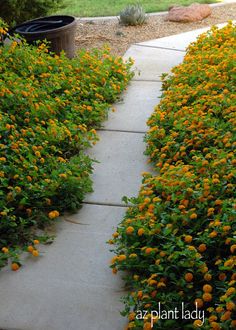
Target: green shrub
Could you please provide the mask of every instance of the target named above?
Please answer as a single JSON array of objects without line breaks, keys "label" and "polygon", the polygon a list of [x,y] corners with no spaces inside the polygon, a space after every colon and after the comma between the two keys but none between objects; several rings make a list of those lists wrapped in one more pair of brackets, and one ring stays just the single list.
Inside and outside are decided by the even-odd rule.
[{"label": "green shrub", "polygon": [[0,251],[3,247],[3,253],[0,252],[0,267],[5,264],[9,256],[13,256],[16,261],[15,251],[21,247],[26,248],[32,241],[32,228],[42,228],[65,210],[75,210],[80,206],[86,192],[92,192],[92,184],[89,176],[92,171],[92,161],[83,151],[97,142],[98,138],[95,129],[100,126],[102,120],[106,119],[110,104],[114,102],[120,93],[126,86],[132,75],[130,71],[131,61],[123,62],[121,57],[116,58],[110,55],[108,50],[88,52],[82,51],[77,58],[70,60],[64,56],[50,55],[45,44],[35,47],[13,41],[10,45],[0,48],[0,186]]},{"label": "green shrub", "polygon": [[[146,135],[147,153],[154,164],[158,174],[144,173],[143,183],[138,197],[130,200],[133,204],[115,233],[111,242],[116,245],[116,255],[112,261],[113,273],[120,269],[128,271],[127,280],[133,291],[125,298],[126,305],[125,314],[129,316],[129,324],[127,329],[150,330],[154,320],[153,329],[187,329],[198,328],[204,320],[184,319],[180,313],[177,318],[151,320],[151,311],[158,311],[160,302],[163,310],[172,311],[176,308],[181,313],[182,301],[185,305],[185,310],[193,311],[197,307],[205,316],[203,329],[233,329],[236,325],[236,274],[235,270],[236,260],[236,190],[235,151],[236,147],[235,46],[236,25],[229,24],[222,29],[213,28],[208,32],[200,36],[196,42],[189,46],[187,53],[182,64],[174,68],[171,75],[163,78],[163,92],[161,101],[148,122],[150,129]],[[147,310],[146,319],[139,319],[138,310]]]},{"label": "green shrub", "polygon": [[44,16],[59,8],[63,8],[62,7],[63,0],[19,0],[21,1],[15,0],[5,0],[0,2],[0,14],[2,19],[6,21],[10,25],[12,25],[24,22],[24,21],[39,17]]}]

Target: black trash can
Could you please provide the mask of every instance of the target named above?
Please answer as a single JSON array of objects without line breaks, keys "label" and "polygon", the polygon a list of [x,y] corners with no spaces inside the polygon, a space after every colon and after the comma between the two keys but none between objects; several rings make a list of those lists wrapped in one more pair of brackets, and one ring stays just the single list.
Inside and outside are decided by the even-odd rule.
[{"label": "black trash can", "polygon": [[29,44],[31,44],[38,40],[46,40],[50,41],[50,50],[55,53],[59,55],[62,50],[64,50],[68,58],[73,58],[75,54],[75,44],[76,22],[76,18],[72,16],[62,15],[55,15],[53,16],[44,17],[25,22],[11,29],[10,34],[16,33],[24,37]]}]

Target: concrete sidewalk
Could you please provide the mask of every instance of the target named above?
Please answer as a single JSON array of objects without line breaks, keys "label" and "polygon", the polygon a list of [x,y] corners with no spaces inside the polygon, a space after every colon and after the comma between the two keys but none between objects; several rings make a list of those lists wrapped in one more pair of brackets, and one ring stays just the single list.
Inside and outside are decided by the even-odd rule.
[{"label": "concrete sidewalk", "polygon": [[42,256],[34,260],[26,259],[23,267],[16,273],[6,268],[0,272],[0,329],[37,330],[123,330],[127,320],[118,313],[124,308],[120,299],[125,293],[120,275],[113,276],[108,266],[112,256],[106,243],[125,213],[126,208],[121,201],[123,195],[132,196],[137,195],[141,181],[141,172],[150,170],[143,154],[145,147],[143,140],[144,134],[147,128],[145,123],[158,102],[161,91],[160,75],[181,62],[185,54],[185,48],[203,30],[199,30],[134,45],[126,53],[125,58],[132,56],[135,60],[137,69],[135,76],[126,93],[122,95],[122,100],[115,105],[116,112],[110,114],[109,119],[100,132],[101,141],[89,152],[92,157],[97,159],[100,163],[96,164],[93,176],[94,184],[94,192],[86,197],[83,208],[75,215],[63,218],[57,226],[57,236],[55,242],[50,246],[41,246]]}]

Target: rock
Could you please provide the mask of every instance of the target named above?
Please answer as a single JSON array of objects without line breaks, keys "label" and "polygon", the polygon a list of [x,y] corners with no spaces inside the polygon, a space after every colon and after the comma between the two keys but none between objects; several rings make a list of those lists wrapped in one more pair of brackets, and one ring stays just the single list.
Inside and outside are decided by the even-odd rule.
[{"label": "rock", "polygon": [[207,17],[211,14],[211,8],[209,5],[205,4],[194,3],[189,6],[186,7],[182,6],[175,6],[169,9],[168,15],[167,16],[165,20],[167,21],[180,22],[184,22],[184,23],[188,22],[192,22],[199,21]]}]

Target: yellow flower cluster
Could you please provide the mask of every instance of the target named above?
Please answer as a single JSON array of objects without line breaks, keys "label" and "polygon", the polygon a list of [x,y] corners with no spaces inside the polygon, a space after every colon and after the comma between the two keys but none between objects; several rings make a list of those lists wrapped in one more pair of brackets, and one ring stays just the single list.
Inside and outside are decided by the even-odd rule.
[{"label": "yellow flower cluster", "polygon": [[[171,311],[180,306],[183,301],[187,310],[194,310],[196,305],[205,313],[204,329],[234,329],[236,324],[236,234],[236,181],[235,157],[236,137],[236,99],[235,95],[236,47],[235,40],[236,26],[231,23],[219,30],[215,27],[201,36],[189,47],[183,63],[173,69],[172,75],[163,77],[163,97],[148,122],[150,128],[146,136],[147,152],[158,174],[143,173],[143,183],[138,197],[130,200],[134,204],[129,209],[123,221],[116,231],[113,242],[117,248],[118,259],[112,259],[112,268],[127,270],[133,274],[126,280],[133,289],[126,301],[126,311],[130,320],[127,329],[150,329],[150,316],[141,321],[132,315],[138,310],[158,310],[159,301]],[[159,319],[153,324],[153,329],[177,329],[198,328],[200,320],[183,319],[171,320]],[[127,256],[120,260],[119,255]]]},{"label": "yellow flower cluster", "polygon": [[[17,256],[21,249],[25,250],[32,240],[32,228],[43,227],[65,210],[74,211],[80,206],[85,194],[92,191],[92,183],[90,177],[93,161],[84,151],[87,147],[92,147],[98,139],[95,127],[99,127],[107,115],[111,103],[115,101],[121,91],[125,89],[132,75],[130,61],[125,61],[120,57],[112,57],[107,50],[89,52],[83,51],[76,58],[69,60],[63,54],[59,56],[48,53],[48,46],[44,43],[37,47],[28,45],[23,41],[19,43],[13,41],[0,49],[0,161],[1,166],[0,173],[1,194],[0,207],[0,237],[5,237],[1,244],[0,240],[0,267],[7,263],[8,257],[18,265]],[[36,257],[39,251],[32,249],[32,254]],[[4,32],[0,22],[0,34]],[[10,253],[6,252],[9,247]]]}]

